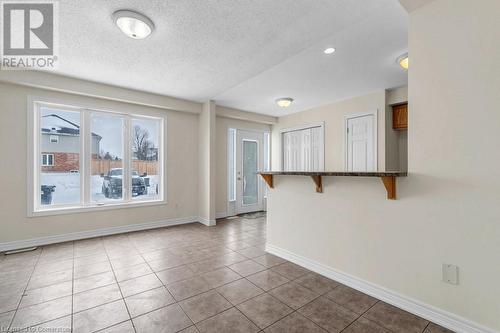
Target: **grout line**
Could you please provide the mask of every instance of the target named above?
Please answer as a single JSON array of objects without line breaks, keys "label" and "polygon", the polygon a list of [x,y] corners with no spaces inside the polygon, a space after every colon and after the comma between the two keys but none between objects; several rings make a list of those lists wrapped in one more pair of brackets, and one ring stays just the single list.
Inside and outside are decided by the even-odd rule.
[{"label": "grout line", "polygon": [[[137,331],[134,324],[129,310],[122,291],[121,288],[120,284],[119,284],[113,267],[107,250],[106,247],[104,240],[101,238],[102,243],[105,253],[108,258],[109,265],[111,266],[111,270],[115,279],[117,285],[119,290],[122,297],[122,301],[125,305],[125,307],[129,316],[129,320],[131,321],[134,332],[138,333],[137,332]],[[113,325],[112,325],[108,327],[115,326]],[[128,234],[126,237],[128,238]]]},{"label": "grout line", "polygon": [[430,326],[431,322],[429,321],[428,323],[422,331],[422,333],[424,333],[429,326]]},{"label": "grout line", "polygon": [[[220,256],[235,254],[241,255],[246,258],[242,261],[250,260],[254,262],[256,258],[250,258],[245,256],[238,252],[244,249],[252,247],[257,247],[260,245],[250,245],[242,249],[234,250],[222,244],[220,245],[232,252],[218,254],[220,253],[215,254],[211,253],[204,259],[184,263],[177,266],[171,267],[158,271],[152,269],[148,260],[145,260],[143,254],[158,251],[163,249],[156,249],[152,251],[143,252],[139,251],[136,245],[137,240],[133,240],[130,236],[137,233],[127,233],[126,235],[132,246],[138,254],[145,262],[161,283],[162,286],[170,293],[167,286],[158,277],[158,273],[183,266],[185,266],[190,269],[188,265],[205,261],[215,260]],[[277,298],[271,294],[272,291],[286,284],[280,285],[266,291],[265,290],[260,294],[234,305],[216,289],[243,279],[244,279],[253,285],[252,281],[248,280],[247,277],[241,277],[235,280],[230,281],[219,286],[211,288],[207,290],[179,301],[174,298],[174,303],[164,306],[165,307],[176,304],[182,309],[185,314],[184,309],[180,306],[180,302],[193,298],[207,292],[213,291],[225,299],[231,306],[231,307],[219,313],[205,319],[199,322],[200,323],[211,318],[234,308],[245,316],[250,322],[254,322],[238,309],[237,306],[243,303],[263,295],[267,294],[273,298]],[[185,238],[181,241],[179,241],[179,245],[184,244],[196,243],[196,245],[200,242],[206,241],[215,242],[222,239],[222,243],[225,237],[232,237],[238,235],[234,237],[239,237],[243,234],[249,231],[239,230],[233,233],[222,232],[216,233],[204,233],[201,235],[197,235],[198,229],[191,228],[187,230],[190,236],[195,236],[196,241],[192,242]],[[116,278],[115,268],[110,263],[112,262],[102,237],[99,237],[101,240],[107,260],[110,265],[115,281],[119,288],[122,297],[121,300],[125,303],[130,319],[111,325],[110,327],[118,325],[130,320],[135,330],[136,329],[131,319],[132,317],[130,313],[120,286]],[[9,328],[12,324],[18,312],[24,294],[27,290],[29,284],[34,275],[37,266],[40,262],[44,249],[43,246],[36,258],[36,262],[32,269],[27,283],[10,323]],[[72,289],[71,318],[73,319],[74,293],[75,271],[75,242],[71,242],[73,246],[72,248],[73,252],[72,279]],[[177,283],[195,277],[199,277],[203,279],[203,275],[212,272],[219,270],[223,268],[227,268],[232,271],[234,271],[228,266],[241,262],[241,261],[237,261],[202,273],[197,273],[192,277],[174,282],[172,283]],[[188,251],[186,255],[194,254],[198,251],[202,251],[217,247],[217,246],[200,247],[194,246],[186,245],[186,250],[192,247],[192,251]],[[361,314],[352,322],[341,331],[344,331],[360,319],[363,315],[381,301],[377,300],[374,304]],[[309,302],[301,306],[299,309],[314,301],[328,293],[330,291],[338,287],[338,286],[320,294]],[[261,330],[265,329],[279,321],[299,311],[289,307],[293,310],[290,313],[262,329]],[[270,269],[288,263],[286,262],[280,264],[269,267],[265,266],[266,270],[270,270],[283,276],[286,276]],[[82,279],[101,274],[105,274],[107,272],[100,272],[102,273],[97,273],[81,278]],[[345,309],[344,305],[338,303],[334,300],[327,298],[329,300]],[[307,274],[305,274],[297,278],[286,283],[298,283],[294,282]],[[118,301],[114,300],[97,306],[96,307]],[[138,294],[155,289],[160,287],[155,287],[139,293]],[[379,326],[383,327],[378,323],[366,318],[368,320]],[[145,315],[158,309],[155,309],[140,315]],[[152,273],[147,274],[132,278],[133,279],[150,274]],[[175,226],[173,227],[167,227],[163,229],[168,229],[172,228],[174,230]],[[57,284],[55,283],[41,288],[44,288]],[[236,240],[235,242],[244,242],[244,240]],[[123,257],[118,257],[115,259],[123,259],[127,256]],[[93,288],[85,291],[93,290],[102,287]],[[429,321],[423,331],[430,325]],[[173,246],[168,249],[174,249],[177,246]],[[122,269],[133,267],[133,266],[123,267]],[[147,230],[146,232],[142,231],[145,235],[148,235]],[[57,262],[58,260],[50,261],[50,263]],[[68,296],[62,296],[55,299],[67,297]],[[313,321],[308,318],[311,321],[317,326],[319,326]],[[277,299],[280,303],[284,303],[281,300]],[[127,279],[120,282],[131,280],[131,279]],[[68,281],[56,282],[59,283],[63,283]],[[96,254],[90,254],[86,256],[91,256]],[[73,320],[72,321],[71,325],[73,329]],[[96,263],[92,263],[88,265],[98,264]],[[251,236],[257,238],[260,236]],[[185,315],[190,319],[191,319],[187,314]],[[52,319],[49,321],[56,320],[57,319]],[[101,329],[102,331],[108,327]],[[167,250],[168,253],[173,253]],[[256,286],[257,288],[262,289],[260,287]],[[226,229],[219,229],[224,231]],[[181,248],[185,246],[178,246]],[[176,255],[182,255],[181,253]],[[307,273],[311,273],[309,270]],[[303,287],[309,290],[309,288]],[[258,274],[259,272],[253,273]],[[239,275],[236,271],[235,273]],[[55,300],[53,299],[48,301]],[[67,316],[63,316],[62,318]],[[191,321],[195,325],[193,321]]]},{"label": "grout line", "polygon": [[[381,301],[377,300],[377,302],[376,302],[365,311],[363,313],[359,314],[357,318],[354,320],[347,326],[338,333],[341,333],[356,322],[362,317],[365,318],[362,316],[366,313]],[[338,303],[333,300],[330,299],[330,301],[331,301],[338,305],[343,307],[342,305]],[[377,326],[382,326],[378,324],[377,324]],[[349,311],[353,312],[352,310]]]},{"label": "grout line", "polygon": [[27,289],[32,277],[37,264],[38,264],[39,261],[41,256],[44,249],[43,247],[42,247],[36,259],[35,265],[34,265],[27,282],[25,287],[22,293],[17,306],[15,310],[14,314],[7,328],[7,331],[8,333],[16,317],[18,310],[23,298],[25,293],[26,293]]},{"label": "grout line", "polygon": [[[155,309],[149,312],[139,315],[142,316],[157,310],[162,309],[174,304],[177,304],[178,306],[188,319],[191,320],[191,321],[194,326],[194,323],[192,319],[186,314],[184,310],[174,296],[163,282],[158,276],[156,271],[153,270],[149,263],[143,256],[143,254],[138,251],[136,246],[135,245],[133,241],[132,243],[134,247],[139,253],[140,257],[144,260],[146,264],[151,270],[155,276],[160,282],[163,287],[170,295],[173,299],[174,303],[165,306],[158,309]],[[133,322],[132,320],[132,324],[133,326],[137,333],[137,331]],[[179,267],[181,266],[176,266]]]}]

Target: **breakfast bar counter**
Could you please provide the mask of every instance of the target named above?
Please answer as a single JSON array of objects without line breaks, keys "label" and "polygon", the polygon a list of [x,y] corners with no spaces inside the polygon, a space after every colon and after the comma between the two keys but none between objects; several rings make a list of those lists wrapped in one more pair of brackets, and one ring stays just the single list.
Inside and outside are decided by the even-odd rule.
[{"label": "breakfast bar counter", "polygon": [[387,191],[387,198],[391,200],[396,200],[396,178],[401,177],[407,177],[407,172],[394,171],[374,172],[351,172],[339,171],[317,172],[306,172],[284,171],[272,171],[268,172],[259,172],[270,188],[274,188],[274,176],[310,176],[316,187],[316,192],[321,193],[323,192],[322,177],[376,177],[380,178]]}]

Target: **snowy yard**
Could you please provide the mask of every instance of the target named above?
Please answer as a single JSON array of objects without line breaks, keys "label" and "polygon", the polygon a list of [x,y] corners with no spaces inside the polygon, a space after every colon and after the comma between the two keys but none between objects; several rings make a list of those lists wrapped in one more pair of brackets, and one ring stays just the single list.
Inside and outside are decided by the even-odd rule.
[{"label": "snowy yard", "polygon": [[[55,191],[52,194],[52,205],[59,205],[80,203],[80,173],[41,173],[41,185],[56,185]],[[121,199],[106,198],[102,192],[103,178],[97,175],[91,177],[91,182],[92,200],[99,203],[110,202],[119,202]],[[145,178],[149,178],[150,185],[147,189],[148,193],[144,195],[132,197],[134,200],[156,199],[157,195],[156,190],[159,183],[159,176],[155,175],[150,175]]]}]

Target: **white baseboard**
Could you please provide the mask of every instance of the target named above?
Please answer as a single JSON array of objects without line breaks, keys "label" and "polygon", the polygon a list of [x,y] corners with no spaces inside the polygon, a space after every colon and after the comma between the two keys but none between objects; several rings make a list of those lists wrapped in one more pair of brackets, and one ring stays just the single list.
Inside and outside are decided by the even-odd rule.
[{"label": "white baseboard", "polygon": [[440,325],[458,333],[500,333],[491,329],[449,312],[424,303],[369,282],[347,274],[325,265],[270,244],[266,244],[266,251],[310,270],[324,276],[339,282],[369,295],[390,304]]},{"label": "white baseboard", "polygon": [[120,226],[72,233],[23,240],[1,243],[0,244],[0,252],[31,247],[63,242],[85,239],[123,233],[152,229],[183,224],[198,222],[198,217],[186,217],[184,218],[177,218],[138,224]]},{"label": "white baseboard", "polygon": [[217,215],[215,216],[217,220],[218,219],[225,218],[229,216],[227,212],[220,212],[215,214]]},{"label": "white baseboard", "polygon": [[198,217],[197,221],[207,226],[214,226],[216,225],[216,221],[214,218],[213,220],[201,217]]}]

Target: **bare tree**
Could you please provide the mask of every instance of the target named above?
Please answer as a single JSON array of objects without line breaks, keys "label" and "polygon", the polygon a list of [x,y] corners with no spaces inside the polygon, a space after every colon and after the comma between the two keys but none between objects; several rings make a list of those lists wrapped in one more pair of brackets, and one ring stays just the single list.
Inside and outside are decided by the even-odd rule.
[{"label": "bare tree", "polygon": [[133,150],[138,160],[147,160],[149,149],[153,147],[153,143],[149,139],[149,133],[147,129],[142,128],[138,125],[134,126],[133,139]]}]

